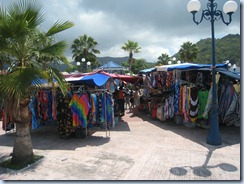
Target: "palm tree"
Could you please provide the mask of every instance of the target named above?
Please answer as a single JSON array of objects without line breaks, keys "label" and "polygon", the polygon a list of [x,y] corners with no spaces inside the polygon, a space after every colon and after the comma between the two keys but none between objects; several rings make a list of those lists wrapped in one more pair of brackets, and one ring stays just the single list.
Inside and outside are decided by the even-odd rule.
[{"label": "palm tree", "polygon": [[16,131],[11,162],[15,164],[26,164],[33,160],[33,150],[29,127],[28,105],[30,101],[29,97],[34,88],[41,86],[41,78],[51,81],[55,78],[64,94],[66,90],[66,83],[62,75],[48,64],[51,62],[59,61],[67,63],[67,60],[63,54],[68,45],[63,41],[55,42],[54,37],[56,34],[73,26],[73,23],[67,21],[62,23],[57,21],[46,33],[40,31],[39,28],[40,24],[44,21],[44,15],[41,10],[41,6],[34,1],[19,1],[19,2],[9,6],[9,7],[0,9],[0,44],[0,52],[9,55],[14,62],[8,73],[0,78],[1,82],[0,85],[1,95],[3,95],[4,101],[4,107],[6,111],[12,110],[13,114],[13,119],[16,124]]},{"label": "palm tree", "polygon": [[135,42],[128,40],[128,42],[123,44],[125,45],[121,47],[123,48],[122,49],[129,52],[129,58],[130,72],[131,70],[131,65],[133,61],[133,53],[140,53],[141,46],[140,48],[137,42]]},{"label": "palm tree", "polygon": [[162,53],[162,55],[157,58],[158,60],[156,64],[157,65],[167,65],[169,60],[170,60],[170,58],[168,54]]},{"label": "palm tree", "polygon": [[180,52],[179,50],[179,54],[181,61],[186,62],[190,62],[194,61],[197,57],[199,51],[197,46],[195,45],[197,44],[193,44],[190,42],[185,42],[181,47]]},{"label": "palm tree", "polygon": [[85,58],[87,62],[88,60],[91,62],[91,66],[93,67],[97,65],[96,58],[95,54],[100,54],[100,51],[95,48],[98,44],[94,39],[95,38],[89,37],[85,34],[82,36],[81,36],[73,41],[73,43],[71,47],[73,55],[72,58],[75,59],[76,62],[81,62],[83,57],[84,58]]}]

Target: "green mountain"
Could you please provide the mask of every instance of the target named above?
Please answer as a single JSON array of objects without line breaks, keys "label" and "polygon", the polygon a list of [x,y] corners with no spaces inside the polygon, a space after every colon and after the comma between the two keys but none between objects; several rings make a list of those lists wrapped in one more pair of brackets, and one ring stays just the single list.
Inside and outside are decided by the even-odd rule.
[{"label": "green mountain", "polygon": [[[227,60],[229,60],[232,65],[235,64],[240,67],[241,49],[241,39],[239,34],[230,34],[220,39],[216,39],[215,43],[216,45],[216,63],[222,63]],[[198,57],[194,63],[206,63],[211,64],[212,62],[212,47],[211,38],[207,38],[199,41],[196,44],[199,50]],[[102,65],[110,61],[112,61],[120,65],[122,65],[123,62],[128,61],[128,57],[97,57],[98,60],[101,64]],[[61,71],[65,71],[68,68],[67,65],[62,64],[54,67]],[[152,67],[156,64],[146,62],[148,66],[148,68]],[[76,65],[75,61],[70,63],[75,66]],[[173,56],[177,57],[178,53]]]},{"label": "green mountain", "polygon": [[[222,63],[227,60],[229,60],[231,64],[235,64],[239,66],[240,66],[241,50],[241,44],[240,35],[238,34],[230,34],[220,39],[216,39],[215,43],[216,51],[216,63]],[[208,39],[203,39],[196,43],[197,46],[199,50],[197,61],[197,63],[212,63],[212,43],[210,38],[206,38]]]}]

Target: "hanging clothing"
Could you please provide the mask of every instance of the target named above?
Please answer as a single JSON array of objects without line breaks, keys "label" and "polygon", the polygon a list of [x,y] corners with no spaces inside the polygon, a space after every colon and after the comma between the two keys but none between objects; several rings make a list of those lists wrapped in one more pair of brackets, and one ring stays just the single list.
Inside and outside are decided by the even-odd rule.
[{"label": "hanging clothing", "polygon": [[[198,117],[199,119],[203,118],[203,114],[207,103],[209,92],[210,91],[204,90],[199,90],[198,95],[199,104]],[[208,118],[208,116],[205,117]]]},{"label": "hanging clothing", "polygon": [[52,91],[49,91],[48,94],[48,114],[47,112],[48,116],[48,120],[52,120],[53,118],[52,114],[53,116],[52,109]]},{"label": "hanging clothing", "polygon": [[237,97],[238,99],[238,97],[236,92],[234,92],[232,99],[232,100],[228,109],[225,114],[224,118],[223,119],[223,123],[228,126],[234,125],[236,121],[237,123],[239,120],[238,115],[236,113],[236,108],[238,101]]},{"label": "hanging clothing", "polygon": [[87,117],[89,110],[91,106],[88,99],[86,94],[84,93],[82,93],[80,97],[76,94],[73,95],[71,100],[69,104],[70,108],[71,106],[72,116],[72,123],[74,127],[86,127],[87,125]]},{"label": "hanging clothing", "polygon": [[39,120],[38,122],[37,107],[37,98],[35,97],[33,97],[30,102],[29,107],[29,108],[31,112],[31,125],[32,129],[35,129],[40,127],[41,125]]},{"label": "hanging clothing", "polygon": [[198,104],[199,106],[198,98],[198,89],[195,87],[191,87],[190,92],[190,101],[189,116],[191,120],[191,122],[195,122],[198,117]]},{"label": "hanging clothing", "polygon": [[61,92],[56,94],[57,115],[57,119],[58,131],[60,135],[70,136],[73,131],[72,121],[71,108],[70,110],[69,105],[71,98],[71,96],[69,92],[67,95],[64,96]]},{"label": "hanging clothing", "polygon": [[179,113],[179,103],[180,89],[179,84],[177,79],[174,86],[175,91],[174,89],[175,93],[174,94],[174,113]]}]

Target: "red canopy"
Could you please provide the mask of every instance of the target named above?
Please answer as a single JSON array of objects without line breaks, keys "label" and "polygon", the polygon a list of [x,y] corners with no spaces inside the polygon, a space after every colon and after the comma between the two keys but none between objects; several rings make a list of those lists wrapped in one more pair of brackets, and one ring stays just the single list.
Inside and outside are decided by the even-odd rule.
[{"label": "red canopy", "polygon": [[111,77],[115,79],[119,79],[123,81],[128,82],[133,84],[140,80],[140,77],[136,76],[130,76],[126,75],[114,74],[104,72],[100,72]]},{"label": "red canopy", "polygon": [[78,77],[90,75],[97,73],[105,74],[106,75],[110,77],[115,79],[119,79],[123,81],[128,82],[133,84],[139,81],[140,79],[140,77],[136,76],[130,76],[126,75],[114,74],[105,72],[100,70],[101,71],[95,71],[87,73],[70,74],[64,74],[65,79],[66,78],[73,77]]}]

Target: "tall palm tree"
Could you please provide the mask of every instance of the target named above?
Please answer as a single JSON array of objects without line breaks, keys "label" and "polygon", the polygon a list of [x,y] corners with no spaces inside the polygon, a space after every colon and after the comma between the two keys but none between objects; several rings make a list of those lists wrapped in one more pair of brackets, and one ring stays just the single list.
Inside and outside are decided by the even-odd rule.
[{"label": "tall palm tree", "polygon": [[181,61],[186,62],[193,62],[197,57],[199,51],[197,46],[195,45],[197,44],[193,44],[190,42],[185,42],[181,47],[180,52],[179,50],[179,54]]},{"label": "tall palm tree", "polygon": [[158,60],[156,64],[157,65],[161,65],[159,64],[163,65],[167,65],[169,60],[170,60],[170,58],[168,54],[162,53],[161,56],[160,56],[157,58]]},{"label": "tall palm tree", "polygon": [[28,105],[30,101],[29,97],[34,88],[41,86],[41,78],[51,81],[55,78],[64,94],[66,90],[66,83],[62,75],[48,64],[56,60],[67,63],[67,60],[63,54],[68,45],[63,41],[55,42],[54,37],[56,34],[73,26],[73,23],[67,21],[62,23],[57,21],[46,33],[40,31],[39,27],[44,20],[44,14],[42,13],[41,6],[35,1],[19,1],[18,3],[14,3],[8,7],[0,9],[0,44],[0,52],[7,54],[14,60],[14,65],[12,62],[11,68],[7,74],[1,77],[0,89],[4,99],[4,106],[6,111],[13,111],[13,119],[16,124],[16,130],[12,158],[12,163],[19,164],[25,164],[33,160],[33,151],[31,138],[29,128],[29,124]]},{"label": "tall palm tree", "polygon": [[100,51],[95,47],[99,44],[93,39],[95,38],[89,37],[85,34],[82,36],[81,36],[73,41],[73,43],[71,47],[73,55],[72,58],[75,59],[76,62],[81,62],[83,57],[84,59],[85,57],[86,61],[90,61],[92,66],[93,67],[97,65],[96,60],[96,55],[94,54],[100,54]]},{"label": "tall palm tree", "polygon": [[137,42],[135,42],[128,40],[128,42],[123,44],[125,45],[121,47],[123,48],[122,49],[129,52],[129,58],[130,72],[131,70],[131,65],[133,61],[133,53],[140,53],[141,47],[140,48]]}]

